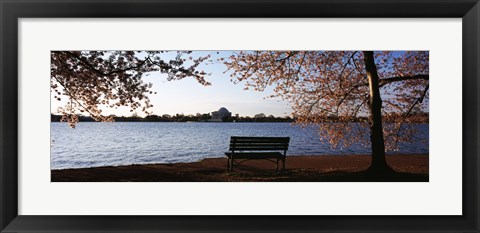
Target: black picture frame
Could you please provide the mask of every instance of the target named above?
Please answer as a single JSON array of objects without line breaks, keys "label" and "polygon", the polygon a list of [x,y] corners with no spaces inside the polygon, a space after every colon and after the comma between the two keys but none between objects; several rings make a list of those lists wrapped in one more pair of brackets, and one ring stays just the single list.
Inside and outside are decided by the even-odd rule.
[{"label": "black picture frame", "polygon": [[[478,127],[479,81],[480,5],[478,0],[417,0],[413,1],[391,0],[215,0],[145,0],[141,1],[129,0],[112,1],[74,0],[0,0],[1,29],[0,128],[0,226],[1,232],[252,232],[426,232],[479,232],[479,184]],[[267,18],[290,17],[380,18],[462,18],[463,75],[462,79],[463,135],[462,153],[463,163],[463,216],[457,216],[30,216],[18,215],[18,95],[18,18],[46,18],[54,18],[62,17],[69,18],[178,17],[252,17]]]}]

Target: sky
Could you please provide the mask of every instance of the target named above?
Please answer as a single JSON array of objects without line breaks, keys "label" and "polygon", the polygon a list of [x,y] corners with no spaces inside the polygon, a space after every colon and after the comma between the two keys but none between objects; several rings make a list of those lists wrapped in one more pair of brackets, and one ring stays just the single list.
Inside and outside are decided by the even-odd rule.
[{"label": "sky", "polygon": [[235,84],[231,82],[230,73],[223,73],[227,70],[224,64],[217,63],[200,66],[198,70],[204,70],[212,75],[206,77],[206,80],[210,82],[211,86],[204,86],[200,84],[193,78],[186,78],[179,80],[167,81],[165,74],[156,73],[144,78],[145,82],[149,82],[153,83],[152,91],[158,94],[150,96],[153,106],[153,112],[158,115],[158,113],[165,114],[172,114],[181,113],[186,114],[207,113],[217,111],[220,107],[224,107],[234,114],[238,114],[241,116],[252,116],[259,113],[263,113],[267,115],[273,115],[278,117],[290,115],[291,109],[286,101],[278,98],[265,98],[273,93],[271,89],[261,92],[250,90],[244,90],[244,83]]},{"label": "sky", "polygon": [[[270,87],[262,92],[251,90],[244,90],[244,83],[233,83],[225,65],[216,61],[217,58],[230,56],[235,51],[220,51],[217,55],[217,51],[194,51],[191,56],[196,57],[210,54],[212,62],[205,62],[199,65],[198,70],[203,70],[212,75],[206,76],[206,80],[211,83],[211,86],[204,86],[197,82],[194,78],[188,77],[181,80],[167,81],[167,75],[159,72],[152,72],[143,77],[144,82],[153,84],[151,91],[158,93],[149,95],[151,102],[154,106],[148,110],[156,115],[170,114],[168,115],[182,114],[187,115],[201,113],[210,113],[217,110],[222,107],[227,108],[233,115],[248,116],[252,117],[257,114],[262,113],[279,117],[291,116],[292,110],[288,102],[279,98],[266,98],[274,93]],[[113,114],[119,116],[133,116],[128,107],[123,107],[116,109],[102,107],[102,115],[108,115]],[[55,114],[58,108],[64,106],[67,98],[62,98],[62,101],[56,101],[53,96],[52,92],[51,112]],[[175,57],[176,52],[162,54],[162,58],[167,61]],[[138,111],[134,114],[141,116],[145,116],[144,112]],[[404,52],[396,51],[393,56],[398,56]],[[187,57],[191,55],[183,55]]]},{"label": "sky", "polygon": [[[290,116],[291,109],[288,103],[280,98],[265,98],[273,93],[270,88],[262,92],[250,90],[244,90],[244,83],[235,84],[231,82],[230,73],[224,73],[227,69],[225,65],[217,62],[216,63],[202,64],[197,68],[211,74],[205,79],[210,82],[211,86],[204,86],[199,83],[193,78],[189,77],[179,80],[167,81],[167,75],[159,72],[153,72],[143,78],[144,82],[153,84],[151,90],[158,93],[149,95],[150,100],[154,107],[149,110],[152,114],[159,115],[167,114],[174,115],[178,113],[183,114],[210,113],[224,107],[234,114],[238,114],[241,116],[252,116],[261,113],[278,117]],[[116,109],[102,108],[102,114],[107,115],[114,114],[118,116],[131,116],[132,114],[127,106]],[[228,55],[232,52],[222,52],[216,55],[216,52],[202,51],[195,51],[192,56],[211,54],[211,60],[215,61],[219,57]],[[65,101],[57,101],[52,98],[51,105],[51,112],[56,113],[58,107],[64,106]],[[137,114],[143,116],[145,115],[138,110]],[[168,57],[172,55],[166,55],[164,60],[169,60]]]}]

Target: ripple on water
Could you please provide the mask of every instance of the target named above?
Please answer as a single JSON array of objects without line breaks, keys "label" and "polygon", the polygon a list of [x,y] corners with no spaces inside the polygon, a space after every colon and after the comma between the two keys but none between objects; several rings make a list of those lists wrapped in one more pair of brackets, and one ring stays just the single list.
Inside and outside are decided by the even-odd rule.
[{"label": "ripple on water", "polygon": [[[321,140],[314,127],[301,128],[297,126],[293,126],[289,123],[162,123],[137,123],[118,122],[112,123],[82,122],[77,125],[76,129],[70,129],[65,123],[51,122],[51,169],[92,167],[101,166],[111,166],[148,163],[163,163],[192,162],[207,158],[223,157],[223,153],[227,150],[230,136],[287,136],[292,137],[287,155],[364,154],[370,153],[370,148],[356,144],[342,150],[333,148],[326,142]],[[428,154],[428,123],[415,125],[417,130],[415,143],[399,143],[399,150],[395,152],[408,154],[417,153]],[[421,143],[423,139],[427,143]]]}]

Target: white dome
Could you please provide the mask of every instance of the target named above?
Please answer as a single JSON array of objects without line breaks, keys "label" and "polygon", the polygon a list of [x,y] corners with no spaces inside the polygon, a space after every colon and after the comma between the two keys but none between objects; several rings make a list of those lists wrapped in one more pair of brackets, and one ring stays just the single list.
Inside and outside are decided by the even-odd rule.
[{"label": "white dome", "polygon": [[229,113],[229,112],[226,108],[222,107],[217,111],[220,113]]}]

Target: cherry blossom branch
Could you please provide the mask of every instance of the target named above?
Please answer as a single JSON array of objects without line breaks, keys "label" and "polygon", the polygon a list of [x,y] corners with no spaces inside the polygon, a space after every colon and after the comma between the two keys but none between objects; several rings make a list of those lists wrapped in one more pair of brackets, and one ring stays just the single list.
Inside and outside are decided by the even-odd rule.
[{"label": "cherry blossom branch", "polygon": [[86,61],[82,58],[74,53],[69,51],[64,51],[63,53],[68,55],[78,60],[84,64],[85,65],[89,67],[89,69],[100,75],[104,76],[108,76],[116,73],[120,73],[131,70],[136,70],[143,66],[149,58],[148,58],[144,60],[138,65],[130,67],[125,68],[123,69],[113,70],[109,72],[105,73],[97,69],[90,63]]},{"label": "cherry blossom branch", "polygon": [[396,146],[397,148],[399,135],[403,125],[408,117],[410,116],[411,112],[415,106],[419,103],[423,102],[423,100],[427,93],[429,88],[429,87],[428,83],[424,90],[422,95],[414,101],[414,102],[410,107],[404,116],[404,117],[402,120],[396,133],[395,148]]},{"label": "cherry blossom branch", "polygon": [[425,80],[429,80],[429,75],[421,74],[422,75],[404,76],[400,76],[387,78],[381,79],[379,81],[379,86],[381,87],[387,84],[394,82],[404,81],[411,80],[418,80],[420,79]]}]

